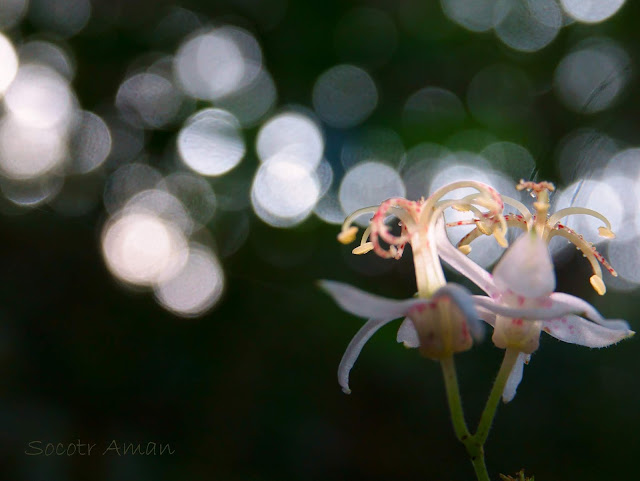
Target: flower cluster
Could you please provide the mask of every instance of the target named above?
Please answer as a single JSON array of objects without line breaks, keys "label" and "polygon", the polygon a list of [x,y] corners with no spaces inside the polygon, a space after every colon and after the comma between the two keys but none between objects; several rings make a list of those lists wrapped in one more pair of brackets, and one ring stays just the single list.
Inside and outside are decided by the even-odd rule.
[{"label": "flower cluster", "polygon": [[[483,336],[483,320],[494,328],[492,339],[496,346],[516,354],[501,395],[506,403],[512,399],[522,378],[523,366],[538,348],[542,331],[562,341],[590,347],[606,347],[634,334],[624,320],[606,320],[592,305],[577,297],[555,291],[556,281],[548,244],[552,237],[559,235],[574,243],[590,261],[593,271],[590,283],[599,294],[606,293],[599,262],[614,276],[614,271],[594,247],[579,234],[559,222],[568,215],[585,214],[600,219],[604,225],[598,231],[605,238],[615,238],[607,219],[596,211],[573,206],[549,215],[549,193],[555,189],[552,183],[519,182],[518,189],[531,191],[536,197],[532,211],[519,201],[501,195],[490,186],[478,182],[464,181],[450,184],[435,191],[429,198],[412,201],[401,198],[390,199],[377,206],[358,210],[347,218],[338,237],[339,241],[346,244],[355,241],[358,229],[352,222],[366,213],[373,216],[353,254],[362,254],[372,251],[381,257],[399,259],[409,243],[412,249],[418,295],[406,300],[393,300],[375,296],[348,285],[333,281],[321,281],[321,285],[344,310],[368,320],[351,341],[339,366],[338,379],[344,391],[349,394],[349,372],[366,342],[379,328],[398,318],[405,318],[398,329],[397,340],[410,348],[418,348],[423,356],[443,362],[455,353],[468,350]],[[491,274],[467,257],[473,241],[482,235],[491,235],[506,251]],[[463,287],[446,281],[441,260],[478,286],[486,295],[473,295]],[[454,247],[449,240],[446,229],[469,224],[474,228]],[[445,214],[447,208],[469,213],[470,218],[446,224]],[[509,247],[506,234],[511,227],[525,231]],[[450,199],[462,188],[475,190],[471,195]],[[505,213],[505,204],[515,208],[519,214]]]}]

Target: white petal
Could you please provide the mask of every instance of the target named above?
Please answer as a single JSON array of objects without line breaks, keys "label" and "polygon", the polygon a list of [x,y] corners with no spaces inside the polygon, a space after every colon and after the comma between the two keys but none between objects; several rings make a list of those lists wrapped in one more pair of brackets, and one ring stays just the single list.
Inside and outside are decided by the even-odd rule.
[{"label": "white petal", "polygon": [[338,305],[346,311],[363,318],[384,319],[389,320],[404,316],[411,307],[427,301],[418,299],[398,300],[388,299],[378,296],[370,294],[347,284],[334,281],[323,280],[318,283],[321,288],[331,295]]},{"label": "white petal", "polygon": [[413,323],[410,318],[405,318],[400,327],[397,333],[396,339],[398,343],[403,343],[405,347],[410,348],[418,348],[420,345],[419,337]]},{"label": "white petal", "polygon": [[362,349],[366,343],[373,335],[378,330],[383,326],[392,321],[394,319],[380,320],[369,319],[351,340],[341,360],[338,371],[338,382],[345,394],[350,394],[349,381],[349,374]]},{"label": "white petal", "polygon": [[493,327],[495,326],[496,316],[496,314],[487,309],[483,308],[485,307],[476,306],[477,311],[480,318],[481,319]]},{"label": "white petal", "polygon": [[510,402],[514,397],[523,376],[523,370],[524,364],[529,362],[530,355],[519,353],[518,357],[510,374],[503,391],[502,398],[505,403]]},{"label": "white petal", "polygon": [[557,292],[550,295],[550,297],[555,304],[562,304],[573,307],[573,313],[581,315],[595,321],[600,321],[605,319],[592,305],[580,298],[566,293]]},{"label": "white petal", "polygon": [[589,319],[605,327],[616,330],[629,330],[629,326],[627,322],[622,320],[609,320],[604,318],[592,305],[580,298],[564,293],[554,293],[550,296],[553,302],[552,306],[564,306],[572,308],[570,312]]},{"label": "white petal", "polygon": [[438,254],[444,262],[446,262],[450,267],[469,279],[487,294],[491,296],[498,293],[491,276],[487,271],[474,262],[452,245],[447,235],[443,222],[439,220],[436,226],[436,239]]},{"label": "white petal", "polygon": [[556,280],[552,261],[546,243],[533,232],[522,234],[506,252],[494,270],[493,275],[496,286],[503,292],[510,291],[528,298],[547,296],[555,290]]},{"label": "white petal", "polygon": [[557,319],[543,322],[543,330],[552,336],[565,342],[596,348],[605,347],[616,343],[625,338],[634,335],[633,331],[625,328],[626,322],[622,321],[609,321],[611,324],[616,323],[621,329],[611,329],[594,323],[575,315],[570,315]]},{"label": "white petal", "polygon": [[554,302],[549,307],[529,308],[512,307],[503,305],[499,303],[495,300],[485,296],[473,296],[477,308],[481,308],[502,316],[527,320],[547,320],[557,318],[577,312],[575,306],[560,302]]}]

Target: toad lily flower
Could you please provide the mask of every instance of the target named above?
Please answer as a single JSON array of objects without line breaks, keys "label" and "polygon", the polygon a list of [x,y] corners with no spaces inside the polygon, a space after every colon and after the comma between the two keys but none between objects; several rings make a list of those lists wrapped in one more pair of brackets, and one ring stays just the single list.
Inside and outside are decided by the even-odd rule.
[{"label": "toad lily flower", "polygon": [[[359,256],[372,250],[381,257],[399,259],[402,255],[407,242],[412,246],[419,297],[427,298],[446,283],[438,257],[434,235],[434,227],[446,209],[450,207],[467,211],[472,211],[475,215],[493,225],[492,233],[501,245],[507,246],[505,237],[507,225],[502,213],[504,205],[500,196],[493,188],[483,183],[472,181],[462,181],[449,184],[437,190],[427,200],[412,201],[402,198],[392,198],[385,201],[380,205],[357,210],[347,217],[338,236],[340,243],[349,244],[355,240],[358,228],[352,224],[355,219],[364,214],[373,214],[369,227],[365,231],[361,239],[360,245],[352,251]],[[460,188],[474,188],[478,192],[462,199],[452,200],[441,200],[447,194]],[[385,221],[390,217],[399,218],[401,229],[400,235],[393,234]],[[382,242],[387,243],[386,249]]]},{"label": "toad lily flower", "polygon": [[468,278],[490,296],[474,296],[476,308],[483,319],[494,327],[493,341],[499,348],[516,350],[520,353],[503,393],[503,398],[506,403],[513,398],[522,376],[523,364],[528,362],[530,355],[538,348],[541,330],[562,341],[589,347],[606,347],[634,334],[624,320],[605,320],[593,306],[579,298],[563,293],[554,292],[556,283],[554,269],[546,244],[534,229],[518,238],[503,256],[491,275],[449,243],[444,229],[438,229],[440,254],[442,259]]},{"label": "toad lily flower", "polygon": [[[434,234],[434,228],[446,208],[453,207],[474,212],[478,217],[495,220],[494,234],[499,242],[506,246],[504,236],[507,226],[502,216],[503,204],[499,194],[489,186],[475,181],[464,181],[450,184],[439,189],[426,200],[412,201],[401,198],[392,198],[377,206],[361,209],[348,216],[338,237],[339,242],[347,244],[355,240],[358,228],[351,224],[359,216],[369,213],[373,214],[370,224],[362,236],[360,246],[353,250],[353,254],[363,254],[372,250],[381,257],[400,259],[407,243],[412,246],[418,292],[418,298],[401,301],[385,299],[371,295],[350,286],[330,281],[324,281],[320,284],[346,311],[370,319],[351,341],[339,367],[339,382],[345,392],[349,392],[348,381],[349,372],[366,341],[382,326],[399,317],[406,317],[398,332],[398,340],[409,347],[418,347],[424,356],[434,359],[447,359],[454,353],[468,350],[471,346],[473,337],[479,338],[482,334],[481,327],[474,310],[472,297],[461,287],[446,283],[438,256]],[[473,188],[478,192],[458,200],[442,200],[446,194],[460,188]],[[393,234],[385,221],[390,217],[399,219],[401,230],[399,235]]]},{"label": "toad lily flower", "polygon": [[[516,189],[521,190],[528,190],[538,199],[534,203],[534,212],[530,212],[528,208],[520,202],[506,196],[502,196],[503,202],[516,208],[521,214],[508,214],[504,216],[508,226],[530,231],[534,228],[540,237],[548,243],[553,237],[558,236],[564,237],[576,246],[589,261],[593,272],[589,282],[599,295],[605,295],[606,288],[602,278],[602,272],[599,263],[613,276],[617,276],[616,272],[592,244],[588,242],[580,234],[559,222],[565,217],[578,214],[594,217],[602,221],[604,225],[598,228],[599,235],[604,238],[610,239],[615,237],[608,219],[598,212],[590,209],[579,207],[571,207],[560,210],[549,216],[549,193],[555,190],[554,184],[548,182],[534,183],[521,180]],[[461,225],[476,224],[476,227],[459,241],[458,247],[465,255],[471,251],[471,242],[482,235],[491,234],[492,229],[496,226],[496,218],[480,218],[448,224],[448,227]]]},{"label": "toad lily flower", "polygon": [[349,285],[333,281],[320,281],[319,285],[346,311],[360,317],[370,318],[350,342],[340,363],[338,371],[338,381],[344,392],[349,395],[349,373],[365,344],[377,330],[397,318],[406,317],[398,331],[397,340],[404,343],[406,347],[419,348],[422,355],[434,359],[440,359],[470,348],[472,344],[472,336],[477,339],[483,335],[482,326],[474,308],[473,298],[465,288],[451,283],[444,286],[434,293],[429,300],[418,298],[403,300],[391,300],[367,293]]}]

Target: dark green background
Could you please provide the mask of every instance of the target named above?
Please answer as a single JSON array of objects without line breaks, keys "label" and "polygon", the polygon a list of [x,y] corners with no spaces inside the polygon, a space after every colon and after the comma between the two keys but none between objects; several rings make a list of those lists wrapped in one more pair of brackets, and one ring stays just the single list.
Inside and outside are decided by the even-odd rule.
[{"label": "dark green background", "polygon": [[[451,430],[438,365],[396,344],[394,327],[384,328],[366,347],[353,372],[351,397],[341,393],[334,376],[343,350],[363,321],[343,312],[313,285],[317,278],[337,279],[388,297],[409,297],[415,289],[410,256],[380,275],[365,276],[350,267],[349,249],[335,242],[336,228],[313,218],[294,229],[273,229],[252,215],[250,238],[238,252],[223,261],[228,285],[223,301],[212,311],[196,321],[177,318],[158,307],[149,293],[128,291],[117,283],[105,267],[99,249],[99,232],[106,215],[99,209],[81,218],[66,218],[45,208],[4,216],[0,220],[0,468],[7,480],[215,480],[234,481],[291,480],[471,480],[474,474]],[[637,471],[640,422],[639,352],[635,338],[610,349],[594,350],[565,344],[545,335],[513,402],[501,407],[487,446],[487,462],[493,477],[525,468],[540,480],[631,480]],[[417,36],[400,30],[399,45],[391,61],[374,74],[382,99],[369,124],[396,128],[408,148],[422,141],[443,141],[451,132],[412,130],[401,125],[401,108],[408,95],[427,84],[447,88],[463,98],[470,80],[481,69],[498,61],[523,69],[541,86],[549,83],[558,61],[579,38],[605,34],[620,43],[638,65],[640,5],[630,0],[614,18],[598,25],[565,27],[552,45],[533,55],[516,53],[501,44],[494,35],[471,33],[445,19],[437,1],[423,0],[423,32]],[[342,61],[337,55],[332,31],[344,12],[355,6],[374,6],[397,16],[405,1],[290,1],[284,19],[274,28],[266,28],[234,1],[202,1],[180,3],[212,19],[239,24],[254,31],[279,90],[279,104],[298,103],[309,105],[313,83],[321,72]],[[175,51],[179,41],[154,38],[151,31],[175,1],[94,1],[94,15],[88,28],[68,42],[77,59],[76,93],[88,111],[111,100],[131,61],[149,51]],[[527,146],[537,160],[541,179],[556,180],[554,149],[562,137],[578,126],[593,126],[631,144],[638,143],[640,99],[634,76],[622,103],[592,117],[568,112],[548,89],[535,98],[535,118],[492,128],[494,136]],[[70,442],[78,439],[103,446],[112,441],[170,443],[177,453],[163,457],[27,457],[27,441]],[[607,317],[628,319],[637,329],[638,294],[611,292],[599,299],[588,285],[588,263],[577,256],[558,271],[558,288],[592,301]],[[501,352],[488,342],[458,357],[462,393],[470,420],[476,420],[500,361]],[[154,132],[146,146],[149,153],[162,153],[176,131]],[[343,133],[327,129],[328,156]],[[217,218],[209,226],[215,238],[224,236],[224,224]],[[244,162],[248,176],[259,163],[251,153]],[[24,20],[18,30],[26,36],[34,29]],[[468,117],[465,127],[481,127]],[[370,257],[356,262],[382,263]],[[250,145],[255,129],[245,134]]]}]

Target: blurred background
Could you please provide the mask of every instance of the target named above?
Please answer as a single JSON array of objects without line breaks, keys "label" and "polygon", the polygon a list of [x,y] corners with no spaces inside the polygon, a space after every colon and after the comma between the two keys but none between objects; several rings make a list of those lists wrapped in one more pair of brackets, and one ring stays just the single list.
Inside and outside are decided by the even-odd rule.
[{"label": "blurred background", "polygon": [[[640,4],[622,0],[214,0],[0,0],[0,463],[4,480],[81,480],[470,480],[474,474],[451,430],[438,365],[395,343],[396,325],[384,328],[365,348],[352,374],[352,396],[342,394],[334,377],[344,349],[363,321],[343,312],[313,285],[318,278],[339,280],[387,297],[407,298],[416,290],[410,252],[400,262],[352,254],[335,240],[345,214],[395,195],[417,200],[447,182],[462,179],[482,180],[530,205],[531,198],[514,190],[519,178],[554,181],[553,210],[573,205],[597,209],[609,218],[617,238],[597,246],[619,272],[617,279],[605,273],[608,294],[601,298],[589,287],[589,263],[564,242],[553,241],[559,290],[586,298],[608,318],[625,318],[638,330],[640,270],[640,95],[637,86]],[[539,479],[628,479],[637,468],[640,390],[637,373],[640,359],[635,339],[598,351],[565,344],[545,335],[513,402],[500,408],[486,451],[492,476],[525,468]],[[475,424],[502,354],[489,341],[457,357],[469,423]],[[97,444],[92,455],[26,455],[32,442]],[[101,454],[112,443],[168,444],[175,453],[152,456]],[[488,236],[475,243],[472,258],[489,269],[503,252]],[[575,218],[566,222],[595,243],[600,222]]]}]

